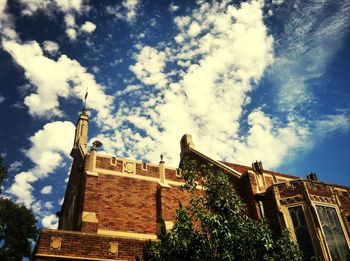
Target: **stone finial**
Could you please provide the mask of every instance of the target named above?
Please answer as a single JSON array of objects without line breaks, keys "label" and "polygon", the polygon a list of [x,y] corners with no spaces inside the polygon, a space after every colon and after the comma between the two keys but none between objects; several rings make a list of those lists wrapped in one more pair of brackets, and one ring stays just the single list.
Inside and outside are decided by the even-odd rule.
[{"label": "stone finial", "polygon": [[183,156],[186,151],[190,148],[195,148],[194,144],[192,140],[192,135],[188,134],[184,134],[181,139],[180,141],[181,153],[181,157]]},{"label": "stone finial", "polygon": [[96,151],[97,149],[98,148],[103,146],[103,145],[100,141],[96,140],[92,143],[92,146],[91,151]]}]

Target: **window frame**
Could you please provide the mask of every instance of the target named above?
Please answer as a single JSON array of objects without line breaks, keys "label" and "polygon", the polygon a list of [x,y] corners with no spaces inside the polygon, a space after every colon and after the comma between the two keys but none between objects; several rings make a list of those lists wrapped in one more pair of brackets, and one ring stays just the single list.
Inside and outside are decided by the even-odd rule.
[{"label": "window frame", "polygon": [[350,244],[349,239],[347,234],[345,225],[341,216],[338,206],[336,205],[324,202],[315,202],[315,203],[311,205],[314,207],[317,218],[317,220],[320,226],[320,230],[322,234],[329,257],[333,260],[328,244],[324,231],[319,214],[317,210],[317,206],[323,207],[327,207],[335,209],[336,214],[344,237],[348,247],[348,248],[350,252]]}]

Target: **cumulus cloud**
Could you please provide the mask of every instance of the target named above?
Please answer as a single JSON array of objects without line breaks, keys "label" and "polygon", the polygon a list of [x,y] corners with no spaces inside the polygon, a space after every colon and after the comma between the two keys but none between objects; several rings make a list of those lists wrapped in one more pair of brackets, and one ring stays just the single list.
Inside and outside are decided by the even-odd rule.
[{"label": "cumulus cloud", "polygon": [[[198,8],[186,16],[175,17],[174,21],[178,32],[174,43],[168,44],[169,48],[157,48],[149,46],[143,46],[135,57],[135,64],[129,67],[142,84],[142,93],[138,88],[128,87],[123,91],[118,92],[119,109],[117,113],[120,124],[115,134],[99,134],[98,138],[108,145],[103,149],[109,153],[114,153],[156,161],[161,153],[165,154],[167,163],[177,165],[178,159],[179,141],[183,133],[191,133],[194,137],[197,149],[215,158],[248,164],[257,159],[262,160],[267,168],[276,168],[295,150],[312,146],[315,139],[325,137],[321,130],[328,134],[334,132],[337,127],[344,130],[348,128],[349,122],[345,121],[346,115],[338,115],[331,120],[327,117],[326,123],[321,119],[309,119],[287,110],[277,116],[268,115],[262,107],[247,109],[252,94],[267,69],[274,64],[273,38],[269,34],[263,19],[263,5],[261,1],[254,1],[243,3],[237,7],[226,1],[211,3],[199,2]],[[299,84],[294,90],[300,99],[309,99],[313,95],[306,93]],[[171,69],[174,63],[182,68]],[[159,88],[150,88],[151,84]],[[282,62],[278,57],[276,63]],[[133,89],[132,94],[126,90]],[[311,130],[318,129],[317,134]]]},{"label": "cumulus cloud", "polygon": [[42,220],[42,224],[44,228],[57,229],[58,225],[58,217],[54,214],[49,214],[51,215],[44,216]]},{"label": "cumulus cloud", "polygon": [[50,185],[46,186],[44,186],[41,190],[41,194],[47,195],[45,194],[51,194],[52,192],[52,186]]},{"label": "cumulus cloud", "polygon": [[167,82],[165,74],[163,72],[165,65],[165,52],[159,52],[153,48],[148,46],[144,46],[139,53],[136,58],[136,65],[130,66],[130,70],[135,74],[138,79],[147,85],[154,85],[158,87],[164,87]]},{"label": "cumulus cloud", "polygon": [[[129,149],[129,155],[134,155],[152,160],[158,159],[159,153],[164,152],[167,157],[167,163],[176,164],[178,157],[178,142],[182,134],[191,133],[200,140],[199,148],[217,158],[232,158],[234,154],[233,140],[238,136],[240,118],[247,100],[247,94],[253,90],[255,82],[260,81],[265,69],[273,62],[272,37],[268,35],[263,20],[261,5],[257,2],[244,3],[238,8],[225,1],[221,3],[210,3],[201,2],[198,9],[194,10],[190,16],[176,17],[174,21],[178,29],[178,38],[183,39],[180,44],[161,50],[145,45],[136,56],[136,63],[129,68],[144,85],[155,85],[158,90],[143,88],[139,107],[122,103],[119,120],[124,120],[123,129],[114,137],[107,137],[112,141],[119,139],[124,141],[124,146],[119,147],[118,152],[123,151],[122,147]],[[169,71],[167,66],[172,63],[178,63],[184,70]],[[131,124],[133,128],[124,128]]]},{"label": "cumulus cloud", "polygon": [[136,19],[137,15],[137,12],[139,8],[140,2],[139,0],[123,0],[122,3],[114,6],[108,6],[106,9],[107,13],[113,15],[117,18],[121,20],[123,20],[129,23],[134,23]]},{"label": "cumulus cloud", "polygon": [[15,196],[16,197],[16,201],[24,204],[28,207],[30,207],[34,200],[35,200],[33,195],[32,194],[34,187],[33,189],[32,183],[33,183],[39,179],[33,173],[29,171],[30,172],[22,172],[16,175],[15,178],[14,182],[11,186],[7,191],[9,193]]},{"label": "cumulus cloud", "polygon": [[42,45],[44,50],[48,53],[51,54],[55,54],[57,53],[59,49],[59,45],[56,42],[52,41],[44,41]]},{"label": "cumulus cloud", "polygon": [[65,32],[69,39],[73,41],[77,39],[77,31],[73,28],[67,28]]},{"label": "cumulus cloud", "polygon": [[88,33],[93,33],[91,32],[95,31],[96,27],[97,26],[93,23],[89,21],[87,21],[82,25],[81,29],[82,31]]},{"label": "cumulus cloud", "polygon": [[[62,166],[64,157],[68,155],[70,151],[74,137],[75,127],[71,122],[66,121],[62,122],[58,121],[56,122],[48,123],[44,125],[43,129],[38,131],[30,139],[32,147],[25,151],[25,155],[27,155],[35,165],[33,168],[25,172],[22,172],[16,175],[13,183],[7,191],[10,194],[16,197],[17,202],[23,203],[28,207],[32,206],[35,201],[33,194],[33,183],[48,176],[49,174],[54,172],[58,167]],[[44,192],[48,192],[49,188],[43,188]]]},{"label": "cumulus cloud", "polygon": [[35,92],[30,94],[24,99],[24,103],[29,109],[29,113],[34,116],[47,117],[55,115],[59,116],[63,114],[59,107],[59,97],[67,99],[72,97],[83,98],[87,88],[94,99],[94,103],[91,103],[92,108],[96,110],[100,119],[105,119],[105,123],[112,124],[111,120],[106,119],[111,116],[111,110],[113,107],[113,97],[106,95],[102,87],[96,83],[94,76],[86,71],[77,61],[71,59],[65,55],[59,56],[57,60],[52,59],[44,55],[43,51],[37,42],[33,41],[22,44],[15,41],[3,41],[3,46],[5,50],[11,54],[15,62],[25,70],[25,76],[35,88]]},{"label": "cumulus cloud", "polygon": [[20,3],[21,4],[23,8],[22,13],[25,15],[32,15],[36,12],[40,10],[46,11],[50,11],[56,8],[58,8],[63,12],[71,12],[69,11],[80,12],[82,9],[83,5],[83,1],[81,0],[55,0],[51,1],[43,0],[21,0]]}]

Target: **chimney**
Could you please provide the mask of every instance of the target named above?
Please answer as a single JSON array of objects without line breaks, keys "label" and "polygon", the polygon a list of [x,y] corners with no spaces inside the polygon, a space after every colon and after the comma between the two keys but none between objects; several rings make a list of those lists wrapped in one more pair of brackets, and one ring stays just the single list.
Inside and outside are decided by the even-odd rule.
[{"label": "chimney", "polygon": [[256,161],[252,163],[252,168],[254,172],[259,173],[263,173],[263,166],[261,161]]},{"label": "chimney", "polygon": [[188,148],[193,148],[194,150],[194,144],[192,140],[192,136],[189,134],[184,134],[181,139],[180,141],[181,153],[180,152],[181,159],[185,153],[186,152],[190,149]]},{"label": "chimney", "polygon": [[318,178],[316,173],[312,172],[305,177],[309,180],[315,181],[318,181]]}]

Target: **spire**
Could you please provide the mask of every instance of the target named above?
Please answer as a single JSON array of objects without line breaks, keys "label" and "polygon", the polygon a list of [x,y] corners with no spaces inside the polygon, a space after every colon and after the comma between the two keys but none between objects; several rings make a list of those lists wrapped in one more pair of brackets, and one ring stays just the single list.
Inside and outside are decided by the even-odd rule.
[{"label": "spire", "polygon": [[87,88],[84,98],[83,108],[82,111],[79,116],[76,126],[74,142],[72,150],[70,155],[73,157],[76,155],[76,152],[80,151],[84,156],[87,152],[88,130],[88,124],[89,118],[87,113],[86,112],[86,102],[88,94],[88,90]]},{"label": "spire", "polygon": [[86,110],[86,102],[88,95],[88,89],[87,87],[84,99],[82,112],[85,112]]}]

